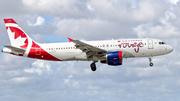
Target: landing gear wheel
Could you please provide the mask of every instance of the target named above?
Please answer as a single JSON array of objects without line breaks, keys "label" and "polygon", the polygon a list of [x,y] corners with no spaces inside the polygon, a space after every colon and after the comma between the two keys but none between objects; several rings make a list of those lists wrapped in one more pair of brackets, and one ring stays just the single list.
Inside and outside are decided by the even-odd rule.
[{"label": "landing gear wheel", "polygon": [[149,57],[149,60],[150,64],[149,64],[152,68],[153,65],[151,57]]},{"label": "landing gear wheel", "polygon": [[152,61],[149,65],[152,67],[153,65]]},{"label": "landing gear wheel", "polygon": [[89,66],[91,66],[91,70],[94,71],[96,71],[96,65],[97,64],[93,63]]}]

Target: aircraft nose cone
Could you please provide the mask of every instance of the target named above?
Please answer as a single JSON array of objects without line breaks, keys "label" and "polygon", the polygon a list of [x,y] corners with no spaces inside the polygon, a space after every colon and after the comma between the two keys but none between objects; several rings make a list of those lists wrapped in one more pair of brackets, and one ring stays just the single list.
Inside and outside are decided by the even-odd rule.
[{"label": "aircraft nose cone", "polygon": [[170,45],[168,51],[169,49],[169,53],[170,53],[174,50],[173,49]]}]

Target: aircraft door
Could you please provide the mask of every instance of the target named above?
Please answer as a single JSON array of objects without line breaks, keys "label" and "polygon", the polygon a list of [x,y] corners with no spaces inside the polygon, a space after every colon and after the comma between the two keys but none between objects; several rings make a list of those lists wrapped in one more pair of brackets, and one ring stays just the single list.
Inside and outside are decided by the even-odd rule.
[{"label": "aircraft door", "polygon": [[148,49],[153,49],[154,48],[153,44],[153,40],[152,39],[148,39]]}]

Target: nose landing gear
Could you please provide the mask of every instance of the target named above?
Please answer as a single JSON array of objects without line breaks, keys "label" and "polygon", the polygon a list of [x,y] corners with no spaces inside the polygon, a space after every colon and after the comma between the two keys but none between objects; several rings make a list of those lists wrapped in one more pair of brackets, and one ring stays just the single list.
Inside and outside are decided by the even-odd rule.
[{"label": "nose landing gear", "polygon": [[153,65],[152,61],[149,65],[152,67]]},{"label": "nose landing gear", "polygon": [[149,64],[152,68],[153,65],[151,57],[149,57],[149,60],[150,64]]}]

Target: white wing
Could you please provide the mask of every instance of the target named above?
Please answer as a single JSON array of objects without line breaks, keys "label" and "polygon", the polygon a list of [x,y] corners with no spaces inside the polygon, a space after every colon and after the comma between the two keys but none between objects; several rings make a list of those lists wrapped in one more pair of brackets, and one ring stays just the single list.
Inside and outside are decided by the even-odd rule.
[{"label": "white wing", "polygon": [[96,61],[100,60],[98,59],[106,55],[106,50],[104,50],[94,46],[88,44],[80,41],[79,40],[75,40],[68,38],[70,42],[71,42],[71,41],[75,43],[75,46],[76,48],[81,50],[86,53],[88,60]]}]

